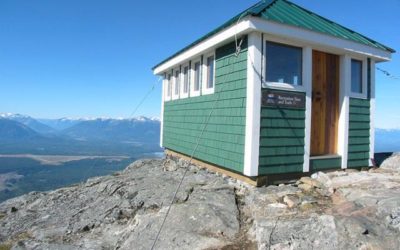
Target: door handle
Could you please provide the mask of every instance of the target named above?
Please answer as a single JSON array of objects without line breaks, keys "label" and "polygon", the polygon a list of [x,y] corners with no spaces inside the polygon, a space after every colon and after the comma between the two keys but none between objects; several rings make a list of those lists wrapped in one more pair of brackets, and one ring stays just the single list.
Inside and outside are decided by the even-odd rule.
[{"label": "door handle", "polygon": [[322,96],[321,92],[318,91],[316,92],[311,93],[314,95],[311,97],[317,101],[320,101],[322,97]]}]

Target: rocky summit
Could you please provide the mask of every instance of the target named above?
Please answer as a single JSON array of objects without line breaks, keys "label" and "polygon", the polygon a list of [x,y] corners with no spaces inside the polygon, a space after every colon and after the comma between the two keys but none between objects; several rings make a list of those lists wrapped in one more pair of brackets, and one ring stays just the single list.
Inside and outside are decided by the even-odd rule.
[{"label": "rocky summit", "polygon": [[399,163],[389,158],[388,167],[363,171],[349,170],[324,173],[320,172],[287,184],[273,185],[257,188],[239,182],[228,177],[212,173],[177,159],[137,160],[123,171],[110,176],[93,178],[82,184],[42,193],[35,192],[0,203],[0,249],[151,249],[153,243],[182,175],[187,170],[186,176],[178,193],[154,249],[400,249],[400,172]]}]

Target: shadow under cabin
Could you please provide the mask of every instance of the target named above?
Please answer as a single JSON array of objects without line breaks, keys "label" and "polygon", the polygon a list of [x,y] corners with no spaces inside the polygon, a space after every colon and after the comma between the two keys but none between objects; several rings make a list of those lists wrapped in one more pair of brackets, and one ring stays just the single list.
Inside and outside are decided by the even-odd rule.
[{"label": "shadow under cabin", "polygon": [[394,50],[376,41],[285,0],[272,0],[260,2],[242,12],[217,28],[158,64],[153,69],[154,74],[164,77],[163,83],[160,144],[168,154],[188,159],[193,155],[194,163],[231,176],[255,185],[260,185],[268,179],[283,178],[331,169],[359,168],[372,166],[374,150],[375,68],[375,64],[389,61]]}]

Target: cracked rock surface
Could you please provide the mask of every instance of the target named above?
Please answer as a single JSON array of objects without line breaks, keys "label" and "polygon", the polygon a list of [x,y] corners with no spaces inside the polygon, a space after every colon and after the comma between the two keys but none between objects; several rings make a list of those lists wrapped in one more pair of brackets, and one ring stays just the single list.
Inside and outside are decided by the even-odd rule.
[{"label": "cracked rock surface", "polygon": [[[149,249],[165,214],[177,185],[183,173],[182,162],[167,160],[142,160],[132,164],[123,171],[110,176],[89,179],[86,183],[45,193],[31,193],[0,204],[0,213],[4,217],[0,219],[0,242],[10,245],[17,249]],[[239,233],[239,224],[235,199],[234,187],[222,178],[194,167],[190,167],[167,220],[158,242],[159,249],[188,249],[194,246],[201,248],[215,248],[232,243],[235,235]],[[176,165],[168,168],[173,171],[163,171],[164,165]]]},{"label": "cracked rock surface", "polygon": [[[214,174],[190,164],[185,178],[175,200],[155,249],[400,249],[400,168],[372,169],[368,171],[338,171],[327,173],[320,172],[291,184],[272,185],[259,188],[251,187],[224,176]],[[78,185],[43,193],[35,192],[0,203],[0,249],[150,249],[176,189],[187,165],[185,161],[169,158],[160,160],[141,160],[129,165],[126,169],[111,176],[97,177]]]}]

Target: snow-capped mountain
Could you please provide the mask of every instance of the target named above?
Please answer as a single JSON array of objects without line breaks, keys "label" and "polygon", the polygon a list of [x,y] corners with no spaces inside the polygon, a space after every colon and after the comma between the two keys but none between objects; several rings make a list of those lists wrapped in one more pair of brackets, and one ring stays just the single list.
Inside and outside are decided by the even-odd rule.
[{"label": "snow-capped mountain", "polygon": [[51,134],[56,132],[56,130],[49,126],[44,124],[41,122],[29,116],[25,115],[8,113],[2,113],[0,116],[2,118],[18,122],[25,125],[31,129],[41,134]]},{"label": "snow-capped mountain", "polygon": [[141,116],[127,119],[125,118],[111,118],[107,117],[95,118],[71,118],[49,119],[36,119],[26,115],[8,113],[0,114],[0,118],[15,121],[24,125],[36,132],[42,135],[49,135],[49,134],[81,140],[92,140],[115,141],[151,143],[157,143],[159,139],[160,119],[156,117],[150,117]]},{"label": "snow-capped mountain", "polygon": [[32,129],[26,125],[14,120],[3,117],[5,116],[0,116],[0,141],[8,142],[18,140],[32,139],[36,139],[40,137],[40,135]]},{"label": "snow-capped mountain", "polygon": [[79,119],[61,118],[59,119],[38,119],[38,121],[58,131],[60,131],[66,129],[75,125],[84,120]]},{"label": "snow-capped mountain", "polygon": [[113,140],[128,142],[155,143],[159,140],[160,122],[158,119],[143,117],[137,117],[139,118],[127,119],[118,119],[102,118],[91,120],[81,121],[75,125],[62,131],[63,134],[76,139],[83,140],[104,140],[108,141]]},{"label": "snow-capped mountain", "polygon": [[29,116],[17,114],[4,113],[0,115],[0,153],[25,153],[76,154],[88,153],[107,154],[130,154],[140,152],[154,152],[160,150],[158,145],[160,134],[160,120],[157,118],[150,118],[142,116],[130,119],[98,118],[86,118],[72,119],[68,118],[54,119],[35,119]]}]

